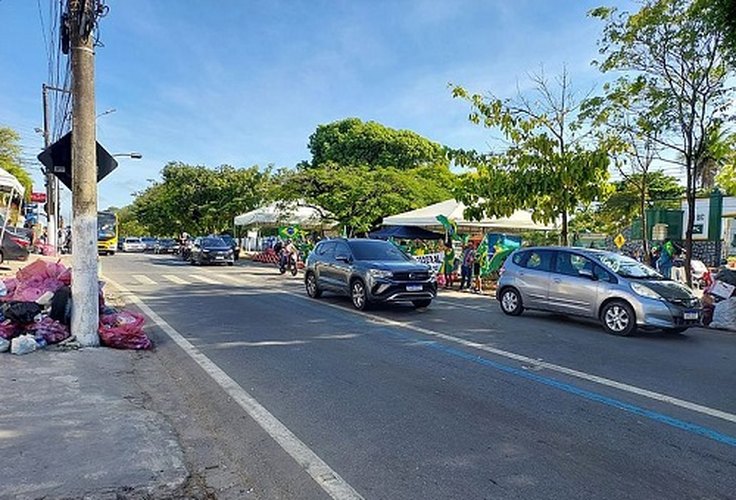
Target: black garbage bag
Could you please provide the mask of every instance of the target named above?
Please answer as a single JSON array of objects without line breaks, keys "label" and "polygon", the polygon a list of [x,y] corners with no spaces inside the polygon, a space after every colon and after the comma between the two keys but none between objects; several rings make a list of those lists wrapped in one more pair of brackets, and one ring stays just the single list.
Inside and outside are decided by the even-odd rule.
[{"label": "black garbage bag", "polygon": [[40,305],[34,302],[10,301],[2,304],[1,309],[5,318],[16,324],[25,324],[32,323],[35,317],[41,313],[42,309]]},{"label": "black garbage bag", "polygon": [[71,320],[71,310],[72,306],[71,293],[71,288],[68,286],[64,286],[55,293],[51,303],[51,309],[49,316],[53,319],[67,326],[70,326]]}]

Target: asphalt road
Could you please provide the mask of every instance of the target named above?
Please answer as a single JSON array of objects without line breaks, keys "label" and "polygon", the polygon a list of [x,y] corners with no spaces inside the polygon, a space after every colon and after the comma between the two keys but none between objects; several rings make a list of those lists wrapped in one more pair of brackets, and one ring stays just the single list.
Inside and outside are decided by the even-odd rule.
[{"label": "asphalt road", "polygon": [[[352,310],[348,300],[330,296],[317,300],[307,298],[300,277],[281,277],[273,267],[242,263],[234,267],[192,267],[169,256],[120,254],[102,259],[103,274],[136,296],[274,416],[360,495],[366,498],[404,499],[491,498],[736,498],[736,335],[695,328],[682,335],[646,333],[626,339],[605,335],[596,323],[531,312],[517,318],[506,317],[488,297],[444,293],[426,311],[405,307],[379,307],[363,315]],[[293,457],[281,452],[270,455],[274,468],[295,465]],[[301,490],[304,497],[328,497],[320,488]]]}]

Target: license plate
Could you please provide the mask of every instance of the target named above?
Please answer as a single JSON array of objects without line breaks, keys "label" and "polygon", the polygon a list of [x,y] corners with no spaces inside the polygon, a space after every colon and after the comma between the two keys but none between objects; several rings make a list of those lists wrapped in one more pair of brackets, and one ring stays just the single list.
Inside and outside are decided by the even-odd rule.
[{"label": "license plate", "polygon": [[688,312],[684,312],[684,320],[697,320],[699,317],[699,313],[696,311],[686,311]]},{"label": "license plate", "polygon": [[422,291],[423,288],[422,285],[407,285],[406,288],[407,291],[411,292]]},{"label": "license plate", "polygon": [[218,260],[224,260],[224,256],[216,256],[215,258]]}]

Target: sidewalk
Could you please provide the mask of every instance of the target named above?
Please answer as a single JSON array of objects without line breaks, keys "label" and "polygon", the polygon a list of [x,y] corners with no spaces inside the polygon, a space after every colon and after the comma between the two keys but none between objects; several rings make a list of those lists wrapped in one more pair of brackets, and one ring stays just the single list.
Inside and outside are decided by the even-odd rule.
[{"label": "sidewalk", "polygon": [[[52,346],[20,357],[5,352],[0,360],[0,458],[0,499],[71,498],[117,499],[178,498],[184,497],[188,474],[183,453],[171,425],[159,414],[146,408],[148,397],[134,374],[135,362],[140,353],[103,348],[72,350]],[[12,269],[0,270],[1,278],[34,261],[33,255],[27,262],[4,264]]]}]

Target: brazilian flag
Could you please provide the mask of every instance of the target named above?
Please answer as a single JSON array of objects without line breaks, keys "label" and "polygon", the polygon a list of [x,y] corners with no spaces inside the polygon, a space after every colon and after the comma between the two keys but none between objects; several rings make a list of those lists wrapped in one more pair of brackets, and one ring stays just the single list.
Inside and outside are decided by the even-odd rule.
[{"label": "brazilian flag", "polygon": [[295,240],[300,238],[302,233],[298,226],[281,226],[278,230],[279,237],[284,240],[288,239]]}]

